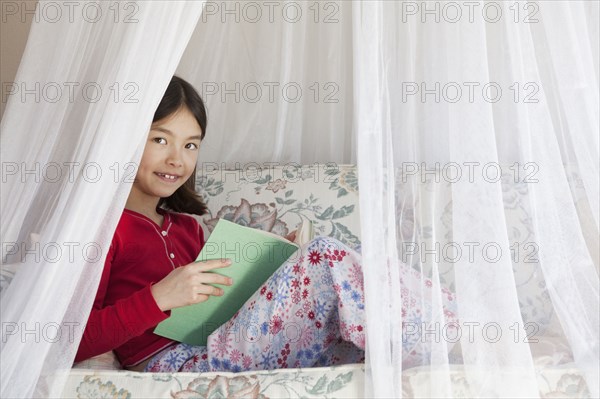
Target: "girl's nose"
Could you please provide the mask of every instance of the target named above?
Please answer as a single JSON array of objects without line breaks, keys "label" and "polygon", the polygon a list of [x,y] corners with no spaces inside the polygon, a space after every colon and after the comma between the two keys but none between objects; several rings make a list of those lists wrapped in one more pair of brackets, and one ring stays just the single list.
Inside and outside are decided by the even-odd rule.
[{"label": "girl's nose", "polygon": [[176,149],[172,149],[169,153],[169,155],[167,161],[170,165],[176,166],[180,166],[183,165],[182,156],[181,152]]}]

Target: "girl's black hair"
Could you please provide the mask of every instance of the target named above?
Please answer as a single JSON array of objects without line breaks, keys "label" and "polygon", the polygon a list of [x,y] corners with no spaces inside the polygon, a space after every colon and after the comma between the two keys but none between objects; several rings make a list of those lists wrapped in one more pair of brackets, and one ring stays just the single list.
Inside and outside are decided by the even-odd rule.
[{"label": "girl's black hair", "polygon": [[[168,117],[185,107],[193,114],[201,129],[201,139],[203,139],[206,133],[207,123],[207,115],[204,103],[200,96],[190,83],[176,76],[173,76],[159,105],[153,117],[153,123]],[[159,199],[158,208],[163,208],[177,212],[201,215],[206,214],[208,210],[201,196],[196,193],[195,188],[195,184],[196,166],[193,172],[189,179],[178,189],[171,196]]]}]

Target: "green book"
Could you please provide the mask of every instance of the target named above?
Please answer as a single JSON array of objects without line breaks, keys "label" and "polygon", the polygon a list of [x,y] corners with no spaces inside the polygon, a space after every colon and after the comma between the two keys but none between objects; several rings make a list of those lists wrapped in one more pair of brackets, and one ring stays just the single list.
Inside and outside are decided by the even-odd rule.
[{"label": "green book", "polygon": [[[219,286],[225,293],[221,296],[210,296],[207,301],[193,305],[172,309],[170,317],[157,325],[153,333],[178,341],[194,345],[206,346],[208,336],[223,324],[228,321],[277,269],[292,255],[298,250],[299,245],[291,242],[280,236],[267,232],[239,225],[220,218],[196,260],[197,261],[228,258],[232,260],[232,265],[214,272],[231,277],[233,281],[233,286]],[[310,240],[313,234],[312,226],[304,223],[295,237]],[[309,234],[303,233],[308,230]]]}]

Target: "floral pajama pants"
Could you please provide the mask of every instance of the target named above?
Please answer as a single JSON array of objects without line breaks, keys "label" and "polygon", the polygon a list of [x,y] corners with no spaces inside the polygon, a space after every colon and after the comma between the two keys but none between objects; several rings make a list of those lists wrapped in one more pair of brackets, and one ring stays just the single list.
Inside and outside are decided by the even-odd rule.
[{"label": "floral pajama pants", "polygon": [[[188,371],[192,372],[266,370],[284,368],[302,368],[364,362],[365,336],[364,289],[361,255],[335,239],[324,237],[319,237],[305,245],[285,262],[243,306],[231,319],[216,330],[208,337],[207,346],[194,346],[181,343],[170,346],[153,357],[144,371],[157,372]],[[420,319],[421,310],[415,304],[422,300],[412,296],[411,291],[403,290],[403,320]],[[415,362],[423,354],[418,343],[405,341],[403,359]],[[446,291],[447,302],[444,307],[446,318],[451,320],[455,313],[453,295]],[[416,278],[415,272],[407,266],[402,278]]]}]

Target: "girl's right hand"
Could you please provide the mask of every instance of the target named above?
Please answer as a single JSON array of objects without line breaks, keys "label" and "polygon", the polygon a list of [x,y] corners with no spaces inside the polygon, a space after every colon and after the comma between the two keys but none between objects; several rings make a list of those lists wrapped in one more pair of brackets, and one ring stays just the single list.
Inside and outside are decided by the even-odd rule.
[{"label": "girl's right hand", "polygon": [[232,262],[228,259],[223,259],[219,260],[211,260],[203,262],[194,262],[184,266],[178,267],[172,271],[163,279],[151,287],[152,294],[159,308],[163,311],[206,301],[210,295],[219,296],[223,295],[223,290],[208,284],[217,284],[230,286],[233,282],[231,278],[215,273],[205,273],[211,270],[230,266]]}]

